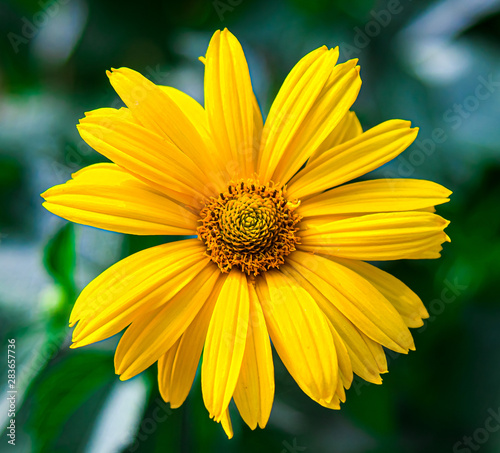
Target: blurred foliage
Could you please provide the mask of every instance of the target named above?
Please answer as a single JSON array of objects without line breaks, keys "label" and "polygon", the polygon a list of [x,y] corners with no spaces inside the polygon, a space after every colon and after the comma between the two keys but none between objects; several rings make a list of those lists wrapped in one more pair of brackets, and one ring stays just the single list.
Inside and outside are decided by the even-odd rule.
[{"label": "blurred foliage", "polygon": [[[391,453],[500,451],[500,432],[488,432],[488,439],[467,447],[465,437],[484,431],[491,411],[498,412],[500,404],[500,309],[497,286],[500,276],[500,151],[500,94],[496,86],[483,101],[475,95],[481,80],[500,80],[498,2],[468,2],[400,0],[398,12],[383,20],[383,14],[394,1],[297,0],[269,2],[248,0],[108,2],[93,0],[5,0],[0,3],[0,143],[0,311],[0,340],[18,339],[18,450],[29,452],[87,452],[96,451],[151,452],[286,452]],[[417,349],[406,357],[388,352],[389,370],[381,387],[355,378],[341,412],[324,409],[304,396],[276,356],[276,401],[267,429],[251,431],[233,410],[234,439],[228,442],[221,428],[209,418],[202,401],[199,375],[185,404],[174,411],[160,400],[154,366],[126,387],[113,373],[114,338],[80,350],[70,350],[68,320],[74,301],[84,285],[119,258],[175,238],[116,235],[60,221],[42,209],[39,194],[52,185],[66,181],[76,169],[105,160],[81,141],[74,126],[87,110],[121,104],[108,82],[104,70],[125,65],[141,72],[157,83],[173,85],[203,101],[203,67],[196,58],[203,54],[214,30],[228,26],[240,39],[249,59],[254,86],[264,114],[289,70],[302,55],[321,45],[340,45],[341,59],[360,58],[364,86],[354,107],[365,129],[390,118],[407,118],[421,128],[417,142],[399,158],[372,175],[423,178],[442,183],[454,191],[452,201],[437,211],[452,222],[447,231],[453,241],[445,246],[441,260],[378,263],[418,292],[432,316],[423,327],[413,330]],[[439,128],[447,135],[420,159],[418,153]],[[369,26],[378,17],[379,32],[368,37]],[[130,405],[118,406],[113,392],[117,392]],[[0,452],[7,446],[3,434]]]},{"label": "blurred foliage", "polygon": [[61,295],[59,303],[52,310],[52,315],[49,320],[53,329],[60,329],[66,326],[70,311],[76,297],[76,288],[74,278],[75,267],[76,263],[74,224],[68,223],[59,230],[56,235],[49,240],[44,250],[43,263],[48,273],[54,280],[55,284]]},{"label": "blurred foliage", "polygon": [[[97,413],[104,403],[105,396],[109,391],[114,380],[114,375],[110,359],[110,354],[99,351],[88,351],[84,352],[70,353],[52,363],[50,367],[46,368],[36,380],[28,391],[29,397],[25,404],[28,415],[25,427],[32,437],[32,452],[48,452],[83,451],[93,426]],[[88,416],[94,412],[93,418]]]}]

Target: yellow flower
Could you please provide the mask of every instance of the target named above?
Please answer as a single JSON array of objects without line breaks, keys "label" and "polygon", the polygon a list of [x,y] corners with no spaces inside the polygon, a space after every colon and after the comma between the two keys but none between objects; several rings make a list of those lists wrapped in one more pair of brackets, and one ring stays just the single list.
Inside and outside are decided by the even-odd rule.
[{"label": "yellow flower", "polygon": [[305,393],[324,407],[339,409],[355,373],[369,382],[381,383],[380,374],[388,371],[383,347],[405,354],[415,347],[408,327],[419,327],[428,314],[417,295],[396,278],[364,261],[437,258],[448,236],[443,231],[449,222],[434,213],[434,206],[448,201],[450,191],[433,182],[409,179],[382,179],[344,184],[394,159],[413,142],[418,132],[405,120],[389,120],[363,133],[356,115],[349,111],[362,85],[356,59],[337,65],[338,49],[319,48],[302,58],[287,76],[264,122],[253,92],[246,59],[238,40],[227,30],[213,34],[205,61],[205,108],[175,88],[159,86],[129,68],[108,71],[109,80],[128,108],[103,108],[87,113],[77,128],[86,143],[113,162],[93,165],[76,172],[71,180],[44,192],[46,209],[73,222],[124,233],[143,235],[187,235],[198,236],[146,249],[122,260],[98,276],[82,291],[71,314],[74,348],[105,339],[127,328],[116,349],[115,368],[121,379],[129,379],[157,362],[161,396],[175,408],[181,405],[190,391],[202,353],[201,382],[204,401],[210,415],[232,436],[228,405],[233,398],[243,419],[252,428],[266,426],[274,398],[274,376],[271,341],[287,369]]}]

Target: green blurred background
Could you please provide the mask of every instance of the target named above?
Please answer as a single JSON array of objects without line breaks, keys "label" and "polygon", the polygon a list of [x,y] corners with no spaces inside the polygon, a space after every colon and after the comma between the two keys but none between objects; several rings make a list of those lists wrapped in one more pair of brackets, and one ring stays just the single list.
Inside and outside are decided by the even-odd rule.
[{"label": "green blurred background", "polygon": [[[500,308],[497,285],[500,281],[500,89],[500,0],[383,1],[353,0],[252,1],[248,0],[107,2],[95,0],[0,1],[0,341],[4,352],[9,338],[17,339],[17,382],[16,447],[9,445],[5,430],[0,441],[0,451],[39,452],[371,452],[500,452]],[[307,52],[323,44],[341,47],[341,59],[360,58],[363,87],[354,107],[365,129],[390,118],[403,118],[420,127],[419,139],[402,156],[369,176],[433,179],[455,191],[451,202],[437,210],[452,222],[448,230],[453,242],[445,245],[441,260],[380,263],[418,293],[432,315],[422,328],[413,330],[417,349],[407,356],[389,355],[390,365],[382,387],[355,380],[341,411],[326,410],[304,396],[276,359],[276,399],[267,429],[252,432],[233,413],[234,439],[228,442],[220,426],[210,420],[202,402],[198,379],[184,407],[171,411],[158,395],[155,366],[126,383],[114,375],[113,354],[117,337],[79,350],[69,350],[68,314],[81,288],[111,264],[136,251],[168,240],[116,234],[68,223],[43,210],[39,193],[66,180],[78,169],[104,159],[81,141],[74,126],[86,110],[121,105],[104,74],[109,67],[129,66],[141,72],[156,83],[174,86],[203,101],[203,66],[196,58],[204,53],[213,31],[227,26],[241,41],[249,61],[255,90],[265,113],[289,69]],[[7,358],[1,360],[0,427],[6,427]]]}]

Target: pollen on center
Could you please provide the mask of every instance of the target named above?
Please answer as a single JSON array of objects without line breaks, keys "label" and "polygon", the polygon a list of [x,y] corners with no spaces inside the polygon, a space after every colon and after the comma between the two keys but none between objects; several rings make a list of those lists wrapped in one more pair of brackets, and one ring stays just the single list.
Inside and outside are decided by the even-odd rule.
[{"label": "pollen on center", "polygon": [[296,209],[300,203],[291,203],[285,197],[284,188],[277,188],[273,182],[263,185],[251,180],[230,183],[225,192],[219,194],[217,198],[211,196],[200,213],[200,225],[197,230],[199,238],[207,247],[207,254],[222,272],[228,272],[235,266],[249,275],[257,275],[272,268],[277,268],[285,262],[285,257],[295,250],[295,246],[299,241],[297,225],[301,218]]}]

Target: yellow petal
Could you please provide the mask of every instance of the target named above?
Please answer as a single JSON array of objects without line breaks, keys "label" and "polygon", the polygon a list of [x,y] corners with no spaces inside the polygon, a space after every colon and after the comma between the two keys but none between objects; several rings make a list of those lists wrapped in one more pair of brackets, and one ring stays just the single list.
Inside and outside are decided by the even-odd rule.
[{"label": "yellow petal", "polygon": [[86,112],[85,111],[85,116],[88,117],[93,116],[97,117],[101,117],[105,119],[111,116],[117,116],[123,120],[133,122],[139,124],[132,114],[130,110],[126,107],[122,107],[118,109],[112,108],[101,108]]},{"label": "yellow petal", "polygon": [[[170,389],[172,384],[172,374],[173,366],[179,347],[181,341],[184,336],[184,333],[174,344],[158,361],[158,383],[160,394],[165,402],[170,402],[171,398],[171,393]],[[187,380],[190,381],[185,383],[188,385],[190,390],[193,380]],[[188,326],[185,333],[189,330]]]},{"label": "yellow petal", "polygon": [[294,280],[286,276],[281,272],[272,270],[265,273],[263,277],[256,279],[257,293],[262,306],[268,329],[275,348],[284,364],[297,383],[306,394],[316,401],[321,402],[329,402],[333,397],[337,388],[338,368],[337,356],[332,335],[325,316],[309,293]]},{"label": "yellow petal", "polygon": [[220,270],[212,263],[208,264],[183,288],[160,308],[140,315],[126,330],[117,347],[115,355],[115,369],[121,380],[126,380],[141,372],[155,362],[172,347],[190,324],[208,299],[218,279],[221,275]]},{"label": "yellow petal", "polygon": [[160,86],[161,90],[168,95],[173,102],[179,107],[196,127],[206,146],[209,150],[209,155],[216,161],[211,170],[211,177],[215,176],[214,180],[204,182],[209,186],[210,190],[206,189],[205,194],[210,194],[210,191],[216,193],[220,192],[220,187],[225,188],[225,181],[231,180],[231,177],[225,168],[226,164],[222,153],[215,151],[215,146],[210,131],[207,114],[203,106],[190,96],[183,92],[172,87],[164,86]]},{"label": "yellow petal", "polygon": [[203,106],[190,96],[187,94],[175,88],[167,86],[158,86],[162,91],[169,96],[171,100],[181,108],[185,114],[197,128],[200,135],[208,139],[209,135],[208,130],[208,120],[207,115]]},{"label": "yellow petal", "polygon": [[375,341],[363,334],[362,335],[364,340],[371,352],[374,359],[379,373],[387,373],[388,371],[387,365],[387,360],[385,352],[383,348],[379,343]]},{"label": "yellow petal", "polygon": [[258,102],[256,98],[255,94],[253,94],[253,125],[254,141],[256,148],[254,156],[254,167],[256,168],[257,164],[258,154],[258,149],[260,145],[261,138],[263,129],[263,119],[261,110]]},{"label": "yellow petal", "polygon": [[229,274],[220,293],[216,303],[210,323],[206,339],[201,376],[203,398],[210,415],[216,421],[220,421],[231,400],[238,379],[245,349],[249,317],[249,295],[246,275],[238,269],[233,269]]},{"label": "yellow petal", "polygon": [[333,325],[329,322],[330,328],[334,342],[338,360],[339,370],[339,375],[337,395],[341,392],[341,401],[345,401],[345,393],[343,388],[349,389],[351,385],[353,377],[353,371],[351,362],[347,348],[342,338]]},{"label": "yellow petal", "polygon": [[[351,362],[347,348],[342,338],[329,319],[328,323],[337,355],[339,371],[339,377],[337,385],[337,393],[342,401],[345,401],[345,394],[344,387],[349,388],[353,378],[353,372]],[[298,284],[308,292],[328,318],[331,313],[328,310],[331,305],[318,290],[311,285],[292,265],[287,264],[279,268],[285,275],[297,281]],[[325,300],[327,310],[324,310],[325,304]]]},{"label": "yellow petal", "polygon": [[83,346],[109,337],[119,332],[132,322],[141,313],[151,311],[163,305],[189,283],[200,270],[208,264],[209,260],[204,254],[206,250],[197,239],[189,239],[161,245],[147,249],[132,255],[120,261],[109,268],[87,285],[78,298],[72,311],[70,319],[70,325],[78,324],[73,333],[74,347]]},{"label": "yellow petal", "polygon": [[151,187],[114,164],[103,163],[89,166],[73,174],[71,180],[63,184],[52,187],[41,195],[46,200],[43,206],[51,212],[72,222],[123,233],[145,235],[185,235],[194,234],[198,225],[196,216],[181,204],[174,201],[161,192]]},{"label": "yellow petal", "polygon": [[351,180],[377,168],[396,157],[414,141],[418,132],[418,128],[411,129],[409,121],[395,120],[390,120],[379,125],[350,140],[322,153],[319,157],[297,174],[288,185],[288,197],[301,199]]},{"label": "yellow petal", "polygon": [[337,126],[333,130],[310,157],[307,163],[309,165],[319,156],[324,152],[332,148],[356,137],[362,134],[362,127],[355,113],[349,110],[344,116]]},{"label": "yellow petal", "polygon": [[254,169],[254,97],[247,62],[242,48],[239,41],[225,28],[222,32],[216,31],[211,40],[207,51],[205,67],[205,106],[214,143],[225,156],[227,166],[233,178],[249,177],[253,176]]},{"label": "yellow petal", "polygon": [[430,206],[430,207],[418,209],[418,211],[425,212],[429,212],[434,213],[436,212],[436,208],[434,206]]},{"label": "yellow petal", "polygon": [[[253,126],[254,142],[257,146],[259,145],[263,127],[263,119],[261,110],[255,95],[252,91],[253,120]],[[202,56],[198,59],[205,65],[206,63],[206,58]],[[254,165],[256,165],[256,156],[254,156],[254,161],[255,159]]]},{"label": "yellow petal", "polygon": [[199,200],[205,193],[209,181],[203,171],[198,168],[192,160],[170,141],[134,122],[124,119],[118,110],[106,116],[99,114],[94,114],[81,119],[78,129],[83,139],[97,151],[136,176],[158,187],[168,195],[185,203],[199,209]]},{"label": "yellow petal", "polygon": [[[379,369],[377,361],[373,356],[372,349],[368,346],[368,342],[373,342],[355,327],[330,300],[321,293],[319,289],[310,282],[307,277],[307,273],[302,271],[302,267],[298,266],[291,261],[282,269],[291,275],[310,293],[326,316],[333,327],[343,341],[348,353],[353,372],[367,381],[372,383],[381,384],[382,382],[379,373]],[[310,265],[315,258],[312,255],[306,265]],[[339,356],[339,364],[342,360]]]},{"label": "yellow petal", "polygon": [[147,129],[166,138],[187,156],[207,175],[207,179],[215,183],[216,192],[224,189],[224,181],[220,177],[222,169],[218,166],[221,160],[216,148],[207,145],[198,128],[188,116],[189,108],[185,110],[182,105],[177,104],[178,98],[174,101],[166,92],[139,73],[128,68],[119,68],[107,73],[113,87],[138,121]]},{"label": "yellow petal", "polygon": [[[287,182],[303,165],[315,150],[319,148],[328,136],[337,126],[354,102],[359,92],[361,81],[359,74],[359,68],[356,64],[358,60],[350,60],[331,69],[325,68],[327,79],[326,83],[302,121],[296,125],[297,128],[292,130],[288,136],[282,135],[276,145],[278,150],[283,149],[283,154],[272,176],[272,180],[276,181]],[[292,109],[289,113],[293,119],[298,112]],[[303,101],[299,99],[296,104],[300,109]],[[305,92],[299,96],[308,96]],[[284,133],[289,131],[285,128]],[[335,51],[335,61],[337,56]]]},{"label": "yellow petal", "polygon": [[163,398],[166,402],[170,402],[170,407],[175,408],[180,407],[185,400],[191,388],[197,369],[205,341],[207,331],[214,307],[221,288],[225,280],[225,275],[221,275],[218,280],[210,296],[192,322],[176,343],[158,360],[158,379],[160,392]]},{"label": "yellow petal", "polygon": [[335,258],[331,259],[352,270],[367,280],[379,291],[383,294],[396,309],[408,327],[420,327],[423,323],[422,319],[428,318],[429,315],[425,307],[420,299],[411,289],[398,279],[384,271],[370,264],[354,260]]},{"label": "yellow petal", "polygon": [[231,421],[229,411],[230,410],[226,409],[223,414],[220,422],[225,432],[228,437],[230,440],[233,436],[233,430]]},{"label": "yellow petal", "polygon": [[431,213],[414,211],[406,212],[372,214],[324,223],[320,220],[311,220],[302,225],[308,228],[300,231],[301,244],[299,246],[301,250],[340,257],[361,260],[383,260],[439,258],[441,249],[441,244],[449,239],[443,230],[450,223],[443,218]]},{"label": "yellow petal", "polygon": [[340,410],[340,399],[338,395],[334,395],[332,399],[329,401],[328,402],[324,401],[319,402],[321,405],[330,409]]},{"label": "yellow petal", "polygon": [[334,321],[337,330],[344,342],[348,351],[352,366],[353,372],[368,382],[381,385],[382,381],[380,373],[387,373],[387,361],[384,368],[383,364],[385,359],[385,354],[382,346],[361,332],[346,318],[339,312]]},{"label": "yellow petal", "polygon": [[442,186],[431,181],[408,179],[380,179],[354,183],[341,186],[312,197],[300,205],[299,210],[300,215],[304,217],[321,216],[327,216],[339,214],[351,214],[419,210],[441,204],[449,201],[450,191]]},{"label": "yellow petal", "polygon": [[272,105],[264,126],[261,145],[259,151],[257,171],[263,181],[269,181],[286,150],[286,146],[301,125],[327,81],[338,57],[338,49],[330,51],[324,46],[308,54],[299,61],[287,76]]},{"label": "yellow petal", "polygon": [[382,294],[367,281],[349,269],[324,257],[312,255],[297,251],[288,256],[290,264],[299,272],[315,287],[347,318],[361,331],[375,341],[392,350],[403,353],[407,353],[409,349],[414,349],[414,344],[410,332],[396,310]]},{"label": "yellow petal", "polygon": [[239,377],[234,394],[234,400],[243,419],[252,430],[256,428],[258,424],[261,428],[265,427],[269,418],[273,402],[275,385],[274,380],[274,369],[270,341],[262,309],[253,285],[249,284],[250,304],[250,319],[244,356]]}]

